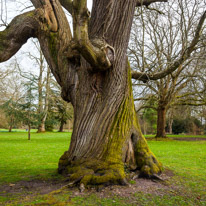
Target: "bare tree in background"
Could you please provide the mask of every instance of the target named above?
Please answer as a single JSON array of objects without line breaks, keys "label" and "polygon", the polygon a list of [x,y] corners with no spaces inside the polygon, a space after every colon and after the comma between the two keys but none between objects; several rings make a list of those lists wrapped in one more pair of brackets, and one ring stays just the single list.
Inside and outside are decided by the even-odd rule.
[{"label": "bare tree in background", "polygon": [[[45,123],[47,116],[48,111],[49,91],[51,75],[50,74],[50,70],[47,64],[46,63],[43,53],[38,42],[34,41],[33,42],[34,45],[37,50],[38,54],[34,55],[33,55],[30,51],[28,55],[30,59],[35,61],[35,65],[39,68],[39,73],[37,78],[38,96],[38,108],[37,113],[39,117],[38,133],[45,132]],[[44,73],[46,72],[46,74],[44,77]]]},{"label": "bare tree in background", "polygon": [[[166,137],[165,126],[166,128],[166,113],[171,106],[175,103],[177,96],[185,95],[189,95],[187,84],[193,80],[201,69],[200,65],[202,56],[202,52],[199,51],[201,46],[200,41],[203,34],[200,34],[206,31],[204,27],[200,28],[200,21],[198,25],[197,19],[201,17],[202,11],[205,5],[200,1],[180,0],[178,1],[172,1],[164,7],[155,8],[159,11],[164,10],[164,15],[155,11],[142,13],[142,9],[134,22],[134,28],[132,34],[132,38],[130,46],[129,53],[133,67],[140,68],[144,74],[140,73],[134,71],[132,77],[137,80],[140,80],[146,83],[137,83],[137,85],[142,87],[142,97],[138,95],[137,100],[142,100],[146,101],[150,98],[156,99],[157,105],[150,105],[157,110],[157,130],[156,137]],[[154,81],[149,81],[164,73],[167,70],[173,71],[171,70],[176,69],[175,71],[161,79]],[[203,20],[206,17],[202,16]]]},{"label": "bare tree in background", "polygon": [[58,122],[59,127],[58,132],[63,132],[64,128],[64,126],[67,122],[67,120],[72,120],[73,118],[73,108],[71,104],[65,101],[61,98],[61,89],[60,87],[54,79],[51,79],[50,84],[50,93],[49,104],[53,106],[50,106],[50,108],[49,113],[53,113],[53,119]]}]

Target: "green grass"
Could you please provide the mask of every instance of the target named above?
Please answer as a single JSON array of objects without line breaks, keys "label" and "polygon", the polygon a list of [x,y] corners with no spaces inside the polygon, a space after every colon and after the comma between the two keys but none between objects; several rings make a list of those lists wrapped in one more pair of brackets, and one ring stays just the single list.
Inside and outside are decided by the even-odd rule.
[{"label": "green grass", "polygon": [[31,178],[49,178],[56,173],[58,161],[63,152],[68,150],[71,133],[63,132],[65,133],[48,133],[40,134],[35,132],[31,133],[31,141],[27,140],[27,132],[8,133],[10,132],[0,132],[0,184],[7,182],[14,182],[19,180],[23,180]]},{"label": "green grass", "polygon": [[206,182],[206,141],[191,141],[193,142],[187,141],[148,141],[149,146],[151,149],[156,155],[160,161],[164,163],[164,167],[165,166],[175,171],[179,174],[183,176],[187,176],[187,177],[191,176],[199,178],[203,178]]},{"label": "green grass", "polygon": [[[57,194],[36,195],[21,194],[21,190],[17,195],[0,196],[0,205],[9,200],[11,204],[8,205],[40,205],[41,203],[45,205],[79,205],[83,206],[90,205],[108,206],[113,205],[152,205],[156,206],[175,205],[206,205],[206,196],[205,192],[206,182],[206,141],[157,141],[153,140],[148,142],[151,149],[166,168],[172,169],[175,175],[171,180],[170,184],[177,186],[177,190],[173,189],[162,193],[163,194],[154,194],[139,192],[137,192],[129,197],[124,197],[116,195],[105,197],[100,197],[99,193],[94,193],[83,196],[79,195],[75,197],[72,196],[72,192],[67,190]],[[44,179],[45,180],[53,178],[61,178],[61,176],[57,175],[57,166],[59,158],[68,148],[71,134],[67,132],[61,133],[56,132],[39,134],[34,132],[31,135],[31,140],[27,141],[27,132],[14,132],[10,133],[6,132],[0,132],[0,185],[11,183],[15,183],[20,180]],[[130,181],[131,185],[135,185],[135,181]],[[199,196],[201,200],[198,200]]]},{"label": "green grass", "polygon": [[166,167],[173,170],[176,174],[182,177],[185,181],[185,183],[190,187],[188,188],[194,191],[194,192],[198,192],[206,194],[205,192],[206,184],[206,141],[191,141],[193,142],[187,141],[147,141],[151,149],[155,154],[158,158],[164,165]]}]

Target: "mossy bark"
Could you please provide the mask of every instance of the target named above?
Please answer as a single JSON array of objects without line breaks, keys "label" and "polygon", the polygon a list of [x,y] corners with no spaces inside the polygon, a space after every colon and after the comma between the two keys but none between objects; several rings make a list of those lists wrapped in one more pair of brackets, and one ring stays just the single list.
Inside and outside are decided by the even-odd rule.
[{"label": "mossy bark", "polygon": [[[149,149],[145,139],[141,132],[134,107],[130,69],[126,55],[127,48],[132,21],[132,17],[134,13],[136,0],[114,1],[103,1],[93,0],[93,8],[89,25],[88,36],[81,37],[76,34],[77,43],[82,47],[89,42],[92,46],[91,53],[95,47],[96,56],[104,46],[109,44],[115,51],[115,57],[112,62],[112,66],[108,68],[108,64],[103,70],[104,64],[99,68],[91,59],[91,54],[87,56],[89,49],[85,46],[85,50],[79,60],[79,65],[77,71],[78,81],[75,85],[75,101],[72,101],[74,108],[74,124],[70,147],[62,156],[59,161],[59,173],[69,174],[72,181],[79,181],[85,184],[110,184],[124,183],[126,178],[125,167],[134,170],[140,170],[142,176],[150,177],[154,174],[159,174],[162,170],[162,166]],[[80,32],[82,28],[74,24],[74,30],[78,28]],[[88,41],[79,42],[80,39]],[[76,47],[81,53],[80,47]],[[83,34],[88,31],[83,30]],[[84,21],[79,23],[86,23]]]},{"label": "mossy bark", "polygon": [[[129,168],[131,170],[140,170],[141,176],[150,177],[155,174],[160,174],[162,170],[162,166],[148,147],[145,139],[141,132],[139,124],[135,111],[132,92],[130,69],[128,65],[126,71],[128,72],[126,90],[121,102],[118,106],[117,109],[112,112],[107,110],[109,115],[105,114],[103,120],[101,114],[105,112],[96,108],[104,108],[104,105],[99,105],[106,103],[100,101],[96,104],[95,115],[97,115],[96,122],[93,123],[94,119],[87,115],[89,114],[94,117],[93,114],[88,112],[83,115],[84,119],[79,119],[81,116],[76,117],[74,124],[74,129],[69,150],[63,154],[59,161],[59,172],[64,174],[71,175],[70,178],[73,181],[79,181],[85,185],[90,184],[98,185],[99,184],[124,184],[126,177],[125,168]],[[85,103],[84,107],[87,107],[88,101],[85,101]],[[97,98],[97,99],[101,98],[101,93]],[[82,127],[83,125],[87,125],[87,127]],[[81,113],[84,111],[81,108]],[[102,130],[102,133],[97,132]],[[84,104],[82,101],[80,105]],[[115,108],[117,105],[113,105]]]}]

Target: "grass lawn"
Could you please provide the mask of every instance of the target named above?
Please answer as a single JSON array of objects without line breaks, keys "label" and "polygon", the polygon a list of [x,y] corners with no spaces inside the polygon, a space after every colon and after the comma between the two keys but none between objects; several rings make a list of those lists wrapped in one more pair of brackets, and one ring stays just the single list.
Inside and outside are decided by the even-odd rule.
[{"label": "grass lawn", "polygon": [[193,142],[187,141],[148,141],[151,150],[155,153],[158,158],[164,165],[166,167],[174,171],[178,175],[182,177],[187,180],[187,183],[191,186],[194,191],[206,192],[206,141],[191,141]]},{"label": "grass lawn", "polygon": [[[163,164],[165,168],[171,169],[175,175],[168,180],[166,186],[156,187],[160,183],[146,182],[144,183],[155,184],[147,191],[135,191],[128,195],[120,195],[130,191],[134,188],[133,184],[138,184],[139,180],[131,182],[132,187],[116,187],[113,193],[108,189],[104,192],[85,192],[85,194],[79,193],[77,188],[70,190],[69,189],[42,194],[32,191],[25,193],[24,189],[14,193],[8,194],[4,191],[0,191],[0,205],[96,205],[103,205],[107,206],[112,205],[198,205],[206,205],[206,141],[148,141],[148,143],[151,149]],[[52,179],[63,179],[57,173],[57,166],[59,158],[67,148],[68,149],[71,133],[66,132],[62,133],[57,132],[40,134],[33,132],[30,141],[27,141],[27,132],[0,132],[0,188],[5,185],[16,184],[20,181],[28,181],[35,180],[48,181]]]},{"label": "grass lawn", "polygon": [[0,184],[4,182],[14,182],[18,180],[22,180],[34,178],[49,178],[56,173],[58,161],[63,152],[68,150],[71,133],[66,132],[60,133],[48,133],[40,134],[35,132],[31,133],[31,139],[29,142],[27,139],[27,132],[0,132]]}]

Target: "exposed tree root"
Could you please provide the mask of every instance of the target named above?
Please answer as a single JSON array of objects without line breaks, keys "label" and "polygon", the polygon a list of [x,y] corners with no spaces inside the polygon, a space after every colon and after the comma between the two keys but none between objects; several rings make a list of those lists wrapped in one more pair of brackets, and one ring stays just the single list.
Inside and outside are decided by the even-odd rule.
[{"label": "exposed tree root", "polygon": [[82,162],[78,162],[80,161],[73,162],[68,166],[67,166],[63,172],[64,173],[68,175],[69,175],[69,180],[73,182],[81,184],[82,182],[85,186],[88,185],[108,185],[119,184],[123,185],[127,184],[126,177],[124,170],[124,166],[123,164],[119,164],[109,163],[97,160],[89,160],[91,161]]},{"label": "exposed tree root", "polygon": [[[77,161],[72,162],[67,166],[60,172],[70,177],[67,179],[71,182],[67,185],[70,186],[81,185],[82,183],[85,187],[88,185],[94,185],[98,186],[103,185],[103,186],[116,185],[128,185],[129,177],[126,173],[124,168],[124,164],[119,164],[106,162],[97,160]],[[139,158],[137,159],[140,167],[140,173],[139,177],[154,178],[156,175],[161,173],[162,169],[162,165],[156,159],[151,152],[149,153],[140,152],[138,154]]]},{"label": "exposed tree root", "polygon": [[135,156],[138,167],[138,168],[140,171],[140,177],[152,178],[155,175],[159,175],[161,174],[163,169],[162,164],[162,163],[158,161],[154,154],[152,153],[147,145],[146,141],[143,139],[139,141],[138,141],[136,145],[135,152]]}]

